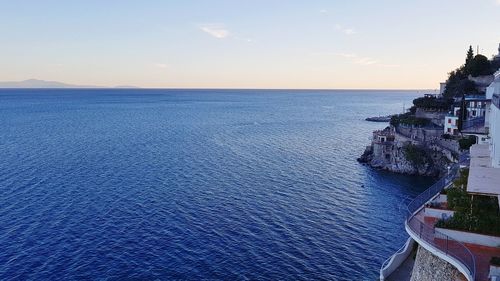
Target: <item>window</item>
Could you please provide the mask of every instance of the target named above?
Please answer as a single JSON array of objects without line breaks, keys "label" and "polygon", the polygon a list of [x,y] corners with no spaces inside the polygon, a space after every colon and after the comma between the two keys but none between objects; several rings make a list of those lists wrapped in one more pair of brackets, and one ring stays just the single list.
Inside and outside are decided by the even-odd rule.
[{"label": "window", "polygon": [[451,123],[451,119],[448,119],[448,123]]},{"label": "window", "polygon": [[452,132],[451,131],[451,128],[447,128],[448,133]]}]

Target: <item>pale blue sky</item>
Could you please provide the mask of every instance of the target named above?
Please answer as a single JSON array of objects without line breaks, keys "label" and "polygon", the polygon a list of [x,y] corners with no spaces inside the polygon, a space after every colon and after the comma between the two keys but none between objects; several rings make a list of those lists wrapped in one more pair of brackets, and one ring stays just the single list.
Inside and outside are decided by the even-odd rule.
[{"label": "pale blue sky", "polygon": [[458,0],[314,1],[285,1],[281,0],[223,1],[70,1],[4,1],[0,1],[0,81],[22,80],[32,78],[101,86],[134,85],[147,87],[289,88],[436,88],[449,71],[462,64],[468,45],[478,46],[489,57],[496,53],[500,39],[500,0]]}]

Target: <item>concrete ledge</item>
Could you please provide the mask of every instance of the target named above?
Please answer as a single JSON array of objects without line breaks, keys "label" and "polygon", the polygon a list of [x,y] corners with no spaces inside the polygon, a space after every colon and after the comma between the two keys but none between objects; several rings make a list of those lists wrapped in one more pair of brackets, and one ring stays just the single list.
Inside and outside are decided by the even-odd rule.
[{"label": "concrete ledge", "polygon": [[442,203],[447,202],[447,195],[445,194],[438,194],[438,196],[431,202]]},{"label": "concrete ledge", "polygon": [[411,253],[415,242],[411,237],[409,237],[406,243],[393,255],[392,255],[387,263],[384,267],[380,269],[380,280],[382,281],[395,271],[406,259]]},{"label": "concrete ledge", "polygon": [[492,247],[500,247],[500,237],[476,233],[457,230],[448,229],[444,228],[436,228],[436,230],[454,239],[463,243],[467,243],[485,246]]},{"label": "concrete ledge", "polygon": [[429,207],[425,207],[424,212],[426,217],[432,217],[440,219],[452,217],[454,215],[454,211],[450,210],[440,209]]}]

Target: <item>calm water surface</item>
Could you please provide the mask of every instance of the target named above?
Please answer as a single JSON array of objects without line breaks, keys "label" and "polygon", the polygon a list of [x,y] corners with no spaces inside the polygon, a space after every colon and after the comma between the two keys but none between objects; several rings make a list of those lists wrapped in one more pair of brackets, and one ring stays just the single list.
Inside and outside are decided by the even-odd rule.
[{"label": "calm water surface", "polygon": [[373,170],[359,164],[354,160],[363,152],[373,129],[383,128],[386,124],[365,122],[364,117],[399,112],[421,93],[409,91],[307,91],[217,90],[0,90],[0,280],[84,279],[103,280],[201,280],[376,280],[381,263],[404,243],[403,214],[398,205],[405,199],[414,197],[430,183],[429,179],[401,176]]}]

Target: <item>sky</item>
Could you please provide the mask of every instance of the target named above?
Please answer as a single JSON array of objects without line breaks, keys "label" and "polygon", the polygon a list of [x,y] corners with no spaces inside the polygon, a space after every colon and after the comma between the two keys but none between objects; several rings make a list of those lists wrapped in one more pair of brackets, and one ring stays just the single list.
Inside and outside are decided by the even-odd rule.
[{"label": "sky", "polygon": [[439,87],[439,82],[446,80],[447,73],[462,64],[469,44],[488,57],[497,53],[500,40],[500,0],[381,0],[377,1],[263,0],[178,0],[104,1],[84,0],[0,1],[0,81],[14,81],[30,79],[54,80],[72,84],[104,86],[130,85],[157,88],[297,88],[320,89],[434,89]]}]

